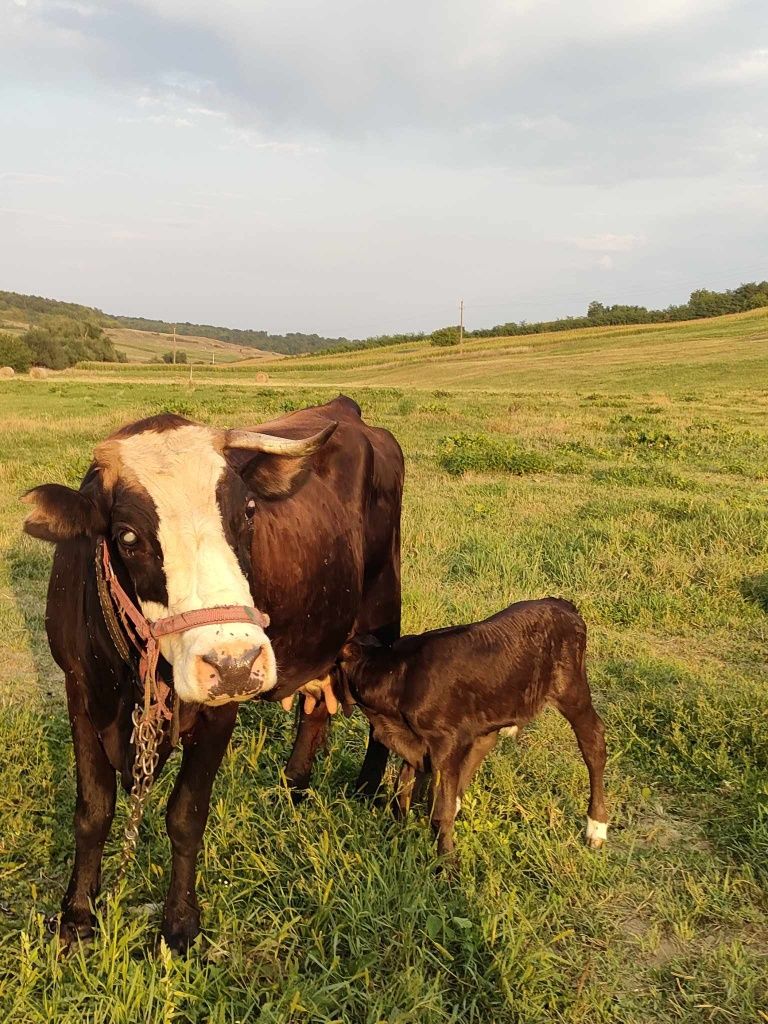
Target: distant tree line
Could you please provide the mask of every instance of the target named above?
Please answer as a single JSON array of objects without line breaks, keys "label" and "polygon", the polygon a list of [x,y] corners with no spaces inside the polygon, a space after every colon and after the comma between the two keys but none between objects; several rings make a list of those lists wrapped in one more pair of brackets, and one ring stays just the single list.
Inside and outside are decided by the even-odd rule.
[{"label": "distant tree line", "polygon": [[[702,289],[693,291],[688,302],[681,305],[673,305],[663,310],[652,310],[642,306],[617,304],[607,306],[598,301],[590,302],[586,316],[561,318],[556,320],[529,323],[525,321],[504,323],[488,328],[464,331],[464,338],[474,338],[525,335],[607,325],[631,325],[670,322],[723,315],[768,306],[768,281],[744,283],[735,289],[719,292]],[[460,331],[458,324],[436,329],[432,333],[379,335],[360,342],[335,346],[313,353],[318,355],[333,354],[354,349],[391,346],[410,341],[427,341],[436,346],[453,346],[459,343]]]},{"label": "distant tree line", "polygon": [[589,304],[586,316],[562,318],[554,321],[530,323],[524,321],[507,323],[488,328],[465,332],[465,337],[488,337],[532,334],[594,326],[619,325],[628,325],[671,322],[730,314],[768,306],[768,281],[744,283],[735,289],[719,292],[702,289],[693,291],[687,303],[680,305],[672,305],[663,310],[654,310],[634,305],[604,305],[596,300]]},{"label": "distant tree line", "polygon": [[[0,291],[0,318],[34,323],[43,316],[60,314],[73,319],[84,320],[106,327],[120,327],[147,332],[162,333],[171,333],[174,325],[169,322],[138,317],[108,315],[98,308],[12,292]],[[261,330],[245,330],[186,322],[176,324],[177,336],[199,336],[227,342],[244,347],[257,348],[285,354],[303,353],[338,345],[344,346],[355,344],[344,337],[330,338],[318,335],[293,332],[284,335],[274,334]]]},{"label": "distant tree line", "polygon": [[124,353],[115,351],[112,343],[99,324],[58,314],[44,317],[23,334],[0,333],[0,366],[10,366],[18,372],[26,372],[33,366],[41,366],[56,370],[64,369],[84,360],[111,362],[126,362]]}]

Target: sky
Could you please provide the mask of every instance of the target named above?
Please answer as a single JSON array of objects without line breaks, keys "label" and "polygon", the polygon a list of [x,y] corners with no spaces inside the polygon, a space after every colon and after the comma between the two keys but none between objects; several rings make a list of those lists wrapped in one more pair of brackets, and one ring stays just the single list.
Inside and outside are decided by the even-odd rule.
[{"label": "sky", "polygon": [[326,0],[0,0],[0,288],[81,302],[113,313],[259,329],[361,337],[396,331],[422,331],[457,322],[460,298],[469,328],[582,313],[591,299],[661,307],[685,300],[693,287],[727,288],[768,275],[768,2],[755,0]]}]

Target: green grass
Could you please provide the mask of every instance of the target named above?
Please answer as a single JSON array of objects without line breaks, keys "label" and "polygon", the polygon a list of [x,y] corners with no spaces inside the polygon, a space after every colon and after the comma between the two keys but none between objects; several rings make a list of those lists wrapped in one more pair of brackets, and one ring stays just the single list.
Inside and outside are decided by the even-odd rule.
[{"label": "green grass", "polygon": [[[190,388],[184,375],[84,374],[0,383],[0,772],[0,1019],[25,1024],[48,1022],[441,1022],[768,1022],[768,703],[768,357],[763,313],[661,329],[590,332],[568,339],[525,338],[526,352],[483,341],[458,353],[416,347],[271,364],[269,386],[255,387],[240,367],[202,376]],[[401,825],[344,797],[362,758],[366,731],[361,717],[334,722],[329,750],[319,758],[311,797],[294,809],[281,780],[293,723],[279,708],[246,705],[217,783],[199,878],[206,944],[183,961],[153,950],[170,863],[162,813],[176,766],[157,784],[138,859],[119,898],[108,901],[97,941],[61,962],[44,928],[44,917],[56,910],[70,869],[74,774],[61,682],[44,644],[43,612],[50,551],[20,534],[19,492],[46,479],[77,483],[94,443],[121,422],[166,408],[216,424],[254,424],[281,411],[324,399],[342,386],[361,402],[369,419],[392,428],[404,446],[408,472],[403,521],[404,627],[411,631],[482,617],[518,598],[557,593],[577,601],[590,627],[590,678],[608,729],[611,830],[604,854],[592,855],[580,842],[587,797],[586,774],[566,723],[548,712],[516,742],[505,742],[487,759],[456,825],[462,868],[455,882],[436,875],[432,842],[423,817]],[[126,803],[123,797],[105,861],[106,881],[115,873]]]}]

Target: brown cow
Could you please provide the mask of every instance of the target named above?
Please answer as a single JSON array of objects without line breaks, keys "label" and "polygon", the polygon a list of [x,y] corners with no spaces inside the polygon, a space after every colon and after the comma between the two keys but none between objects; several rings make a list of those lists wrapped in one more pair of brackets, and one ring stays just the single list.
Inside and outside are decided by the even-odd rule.
[{"label": "brown cow", "polygon": [[[100,600],[94,557],[104,552],[128,598],[149,622],[193,622],[160,637],[160,672],[180,700],[179,727],[184,758],[166,813],[174,860],[161,931],[172,949],[185,949],[200,930],[195,889],[196,863],[207,818],[212,783],[236,721],[237,701],[258,695],[279,700],[329,671],[350,630],[372,631],[386,643],[398,637],[400,621],[400,512],[403,477],[402,452],[390,433],[364,424],[357,404],[342,396],[327,404],[283,416],[252,430],[217,430],[174,415],[160,415],[127,426],[96,447],[93,463],[78,490],[47,483],[26,495],[33,507],[24,526],[29,534],[57,544],[49,588],[46,624],[52,655],[64,671],[77,768],[74,869],[63,903],[60,930],[63,940],[92,932],[103,850],[114,812],[117,774],[129,789],[133,756],[131,713],[141,694],[136,666],[123,662]],[[315,753],[327,730],[328,708],[322,702],[302,721],[286,773],[293,786],[306,787]],[[386,764],[387,749],[372,740],[357,786],[366,793],[375,792]],[[168,726],[160,750],[160,768],[171,751]],[[227,610],[236,605],[237,620],[212,621]]]}]

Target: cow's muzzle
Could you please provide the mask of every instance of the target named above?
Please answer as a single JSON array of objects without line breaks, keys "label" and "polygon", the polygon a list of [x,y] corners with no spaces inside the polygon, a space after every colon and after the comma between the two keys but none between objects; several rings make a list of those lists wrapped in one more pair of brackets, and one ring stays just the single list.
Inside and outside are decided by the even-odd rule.
[{"label": "cow's muzzle", "polygon": [[258,694],[263,686],[265,674],[263,669],[259,664],[262,646],[251,646],[237,655],[228,649],[223,651],[211,650],[200,658],[201,664],[198,668],[198,677],[202,683],[208,687],[208,695],[206,703],[217,704],[250,699]]}]

